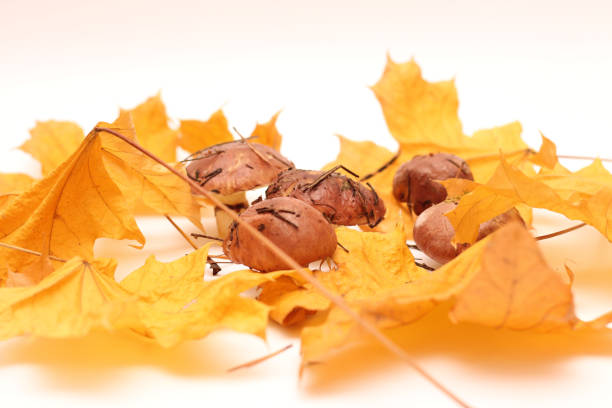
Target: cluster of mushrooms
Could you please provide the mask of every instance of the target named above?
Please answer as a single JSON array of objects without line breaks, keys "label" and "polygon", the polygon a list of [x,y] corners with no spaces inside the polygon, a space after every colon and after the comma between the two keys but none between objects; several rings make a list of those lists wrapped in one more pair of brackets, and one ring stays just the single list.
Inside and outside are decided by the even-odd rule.
[{"label": "cluster of mushrooms", "polygon": [[[463,243],[453,244],[452,240],[455,234],[453,226],[445,215],[456,207],[458,203],[452,199],[447,199],[447,192],[443,185],[435,181],[456,178],[474,180],[472,173],[466,161],[455,155],[444,153],[418,155],[400,166],[393,179],[393,195],[398,201],[406,203],[409,209],[418,215],[413,228],[413,237],[418,248],[432,259],[442,264],[448,262],[468,248],[469,244]],[[479,225],[478,241],[506,224],[515,221],[524,224],[523,220],[516,209],[512,209]]]},{"label": "cluster of mushrooms", "polygon": [[[369,183],[362,183],[337,172],[340,168],[355,176],[351,171],[339,165],[327,171],[297,170],[292,162],[270,147],[244,139],[211,146],[188,157],[187,176],[239,214],[241,219],[255,228],[304,267],[314,261],[331,257],[338,245],[334,225],[367,225],[373,228],[383,219],[386,209],[383,201]],[[453,227],[444,215],[457,204],[446,200],[447,193],[442,185],[434,181],[455,177],[473,179],[470,169],[465,161],[454,155],[439,153],[425,156],[417,156],[399,168],[393,182],[393,192],[396,199],[407,204],[410,209],[419,215],[414,227],[414,239],[419,248],[433,259],[441,263],[447,262],[465,249],[468,245],[452,245],[451,240],[454,235]],[[225,255],[232,261],[262,272],[285,269],[287,265],[258,241],[252,234],[216,207],[215,216]],[[481,225],[479,239],[490,233],[509,220],[520,216],[514,210]],[[259,198],[249,205],[245,192],[266,186],[265,199]]]}]

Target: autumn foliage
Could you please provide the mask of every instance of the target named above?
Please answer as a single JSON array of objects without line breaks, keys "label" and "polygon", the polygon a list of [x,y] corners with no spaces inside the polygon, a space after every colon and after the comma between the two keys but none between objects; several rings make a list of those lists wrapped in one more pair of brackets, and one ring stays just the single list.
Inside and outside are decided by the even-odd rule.
[{"label": "autumn foliage", "polygon": [[[178,160],[177,147],[189,153],[235,139],[221,109],[205,120],[180,120],[178,127],[172,127],[159,94],[130,110],[122,110],[112,123],[102,122],[86,135],[74,122],[38,122],[21,148],[40,162],[43,176],[39,180],[23,174],[0,174],[0,339],[23,335],[58,338],[81,337],[94,330],[130,330],[165,347],[205,336],[220,327],[263,336],[270,319],[279,324],[301,327],[302,363],[319,362],[338,349],[363,339],[363,321],[380,331],[412,323],[442,304],[449,306],[449,321],[522,331],[559,332],[574,330],[607,330],[608,316],[588,322],[575,317],[571,280],[548,266],[529,228],[532,208],[543,208],[591,225],[612,242],[612,177],[599,160],[574,173],[560,165],[554,143],[544,136],[541,148],[532,150],[521,138],[521,125],[516,122],[465,135],[458,114],[458,97],[453,81],[426,82],[416,62],[397,63],[389,59],[381,79],[372,87],[398,149],[393,152],[371,141],[359,142],[340,136],[340,152],[323,170],[343,165],[354,173],[341,176],[351,185],[366,179],[387,214],[380,222],[363,222],[360,228],[336,227],[338,246],[328,262],[318,262],[306,270],[283,270],[261,273],[247,269],[204,280],[211,270],[207,260],[211,242],[174,261],[162,264],[153,257],[118,283],[113,276],[117,260],[96,258],[93,245],[98,238],[127,239],[146,246],[146,239],[134,219],[142,212],[185,217],[202,232],[201,207],[209,204],[197,199],[187,183],[138,149],[100,129],[112,129],[148,150],[179,172],[185,173],[185,165]],[[446,215],[455,230],[454,243],[471,245],[452,261],[432,271],[417,262],[405,241],[411,239],[416,214],[393,194],[393,179],[398,168],[414,156],[449,152],[468,163],[474,178],[450,178],[438,182],[458,205]],[[516,207],[526,224],[512,223],[476,243],[480,224]],[[276,127],[277,113],[269,121],[254,126],[252,141],[280,150],[282,137]],[[244,291],[258,287],[258,298],[241,296]],[[317,282],[334,297],[320,291],[312,282]],[[357,314],[348,314],[337,299]]]}]

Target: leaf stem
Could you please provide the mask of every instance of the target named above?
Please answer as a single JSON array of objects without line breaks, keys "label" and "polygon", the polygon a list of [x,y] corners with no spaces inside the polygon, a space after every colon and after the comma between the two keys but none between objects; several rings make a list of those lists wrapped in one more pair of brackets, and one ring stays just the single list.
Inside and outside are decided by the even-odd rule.
[{"label": "leaf stem", "polygon": [[239,369],[251,367],[267,360],[278,355],[294,346],[292,344],[288,344],[288,345],[278,350],[268,354],[264,356],[248,362],[238,365],[228,369],[227,373],[235,371]]},{"label": "leaf stem", "polygon": [[233,127],[233,129],[238,135],[243,143],[245,143],[249,148],[251,150],[265,162],[269,165],[273,165],[272,164],[265,156],[249,143],[247,138],[246,138],[238,131],[236,127]]},{"label": "leaf stem", "polygon": [[536,240],[543,240],[555,237],[575,230],[583,227],[588,224],[584,223],[582,223],[577,225],[552,233],[535,237]]},{"label": "leaf stem", "polygon": [[212,240],[221,241],[222,243],[223,239],[221,238],[212,236],[199,233],[192,233],[191,236],[195,238],[203,238]]},{"label": "leaf stem", "polygon": [[[1,242],[0,241],[0,246],[11,249],[38,256],[43,256],[42,253],[28,249]],[[48,255],[48,258],[55,261],[62,262],[67,262],[67,260],[50,255]]]},{"label": "leaf stem", "polygon": [[363,182],[368,180],[386,169],[396,161],[399,157],[402,151],[398,150],[398,152],[388,161],[376,170],[373,172],[366,175],[362,177],[359,181]]},{"label": "leaf stem", "polygon": [[499,157],[503,155],[505,157],[513,156],[519,154],[523,153],[524,154],[533,154],[536,152],[529,148],[524,148],[526,149],[520,149],[508,152],[501,152],[492,154],[488,154],[479,156],[475,156],[471,157],[465,159],[466,161],[467,162],[479,160]]},{"label": "leaf stem", "polygon": [[612,162],[612,159],[608,158],[591,157],[587,156],[564,155],[557,155],[558,158],[568,159],[587,160],[595,160],[599,159],[600,161],[607,162]]},{"label": "leaf stem", "polygon": [[169,215],[165,214],[164,215],[164,216],[172,225],[183,237],[191,246],[194,250],[197,250],[198,248],[196,245],[189,237],[172,219]]},{"label": "leaf stem", "polygon": [[[192,247],[195,250],[199,249],[196,245],[188,236],[172,219],[168,214],[164,214],[165,217],[185,239]],[[207,256],[207,262],[210,266],[213,272],[213,276],[217,275],[217,273],[221,271],[221,269],[218,264],[220,262],[216,262],[209,256]]]},{"label": "leaf stem", "polygon": [[325,287],[290,256],[254,227],[240,218],[237,213],[232,210],[211,193],[207,191],[183,174],[179,172],[154,154],[145,149],[137,143],[111,128],[97,127],[93,131],[108,133],[122,140],[158,163],[190,185],[193,189],[207,198],[215,205],[220,208],[251,235],[255,237],[268,249],[291,269],[295,269],[298,274],[349,316],[367,332],[380,342],[383,346],[399,357],[439,390],[461,407],[470,407],[463,401],[438,381],[420,366],[399,346],[388,337],[370,321],[366,320],[350,307],[342,297],[332,292]]}]

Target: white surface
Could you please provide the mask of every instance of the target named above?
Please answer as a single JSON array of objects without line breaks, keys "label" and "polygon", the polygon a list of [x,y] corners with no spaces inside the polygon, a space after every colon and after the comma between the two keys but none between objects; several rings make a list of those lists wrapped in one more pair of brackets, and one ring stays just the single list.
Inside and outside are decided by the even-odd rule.
[{"label": "white surface", "polygon": [[[131,107],[160,90],[173,118],[205,118],[222,105],[231,123],[245,133],[283,107],[278,126],[285,137],[283,150],[298,166],[316,168],[335,157],[337,149],[334,132],[394,147],[373,94],[367,88],[381,76],[387,50],[397,62],[415,56],[429,81],[456,77],[460,100],[460,114],[467,132],[516,120],[523,122],[526,140],[535,148],[539,147],[538,129],[557,142],[560,153],[612,156],[610,98],[612,91],[612,8],[607,1],[566,2],[562,1],[428,1],[310,1],[305,6],[278,1],[172,2],[110,0],[93,4],[81,1],[34,2],[3,0],[0,4],[0,108],[3,132],[0,142],[1,171],[40,171],[34,161],[16,149],[36,120],[56,119],[75,120],[87,130],[99,120],[113,120],[119,106]],[[297,376],[299,361],[296,333],[270,328],[268,345],[253,337],[219,332],[203,340],[166,351],[128,339],[103,336],[71,341],[13,340],[0,344],[0,393],[4,405],[52,406],[227,405],[231,403],[304,406],[377,405],[455,406],[407,367],[374,347],[359,350],[308,370],[301,382]],[[441,311],[413,327],[403,338],[418,361],[448,387],[476,406],[610,406],[609,379],[612,374],[612,343],[609,338],[542,337],[431,324],[444,316]],[[580,316],[592,317],[612,307],[611,246],[589,229],[544,244],[557,268],[568,258],[576,273],[576,300]],[[97,245],[98,253],[121,253],[123,273],[142,263],[149,252],[169,261],[187,250],[169,225],[143,220],[149,246],[139,254],[120,243]],[[228,375],[225,369],[284,346],[290,342],[296,347],[257,367]],[[554,230],[570,223],[543,217],[542,230]]]}]

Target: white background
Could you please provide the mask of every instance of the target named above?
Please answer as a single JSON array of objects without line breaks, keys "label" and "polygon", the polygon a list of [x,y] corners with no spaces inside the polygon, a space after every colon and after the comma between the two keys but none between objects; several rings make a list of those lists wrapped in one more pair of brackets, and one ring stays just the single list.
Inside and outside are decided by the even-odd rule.
[{"label": "white background", "polygon": [[[398,62],[415,57],[429,81],[455,77],[460,99],[460,115],[467,133],[517,120],[523,123],[525,140],[537,149],[540,131],[557,142],[559,153],[611,157],[612,118],[610,98],[612,91],[612,8],[607,1],[440,1],[222,1],[108,1],[101,2],[0,0],[0,160],[2,172],[23,171],[38,175],[38,164],[15,148],[24,141],[36,120],[74,120],[88,130],[99,120],[113,120],[119,107],[131,108],[160,90],[172,117],[205,119],[221,106],[232,124],[245,134],[283,108],[277,125],[284,136],[283,152],[300,167],[316,168],[336,157],[336,132],[354,139],[369,139],[394,148],[377,102],[368,88],[381,76],[387,52]],[[30,406],[219,405],[234,402],[261,405],[384,405],[453,406],[448,400],[401,363],[375,347],[364,348],[307,371],[301,381],[296,377],[299,363],[297,333],[270,328],[267,344],[252,337],[223,332],[167,351],[129,339],[101,335],[82,340],[58,341],[17,339],[0,344],[0,394],[4,405],[27,402]],[[449,328],[442,311],[418,324],[402,337],[417,361],[467,401],[479,406],[610,406],[608,391],[612,370],[612,337],[543,337],[466,327]],[[579,315],[588,319],[612,308],[612,248],[591,230],[583,230],[545,245],[548,257],[558,268],[568,261],[576,272],[576,299]],[[147,254],[156,253],[168,261],[188,250],[170,227],[149,219],[140,221],[149,239],[147,249],[138,253],[117,242],[97,245],[98,254],[121,254],[122,274],[142,263]],[[226,375],[225,369],[291,343],[296,347],[256,368]],[[540,231],[550,231],[573,223],[543,215],[539,220]],[[566,163],[573,168],[586,163]]]}]

